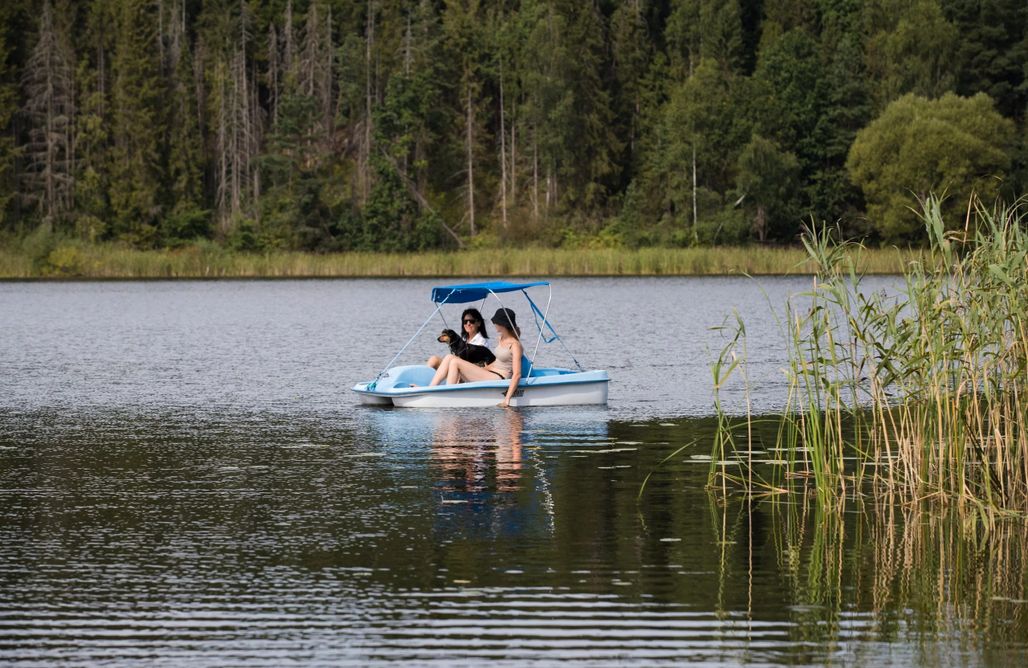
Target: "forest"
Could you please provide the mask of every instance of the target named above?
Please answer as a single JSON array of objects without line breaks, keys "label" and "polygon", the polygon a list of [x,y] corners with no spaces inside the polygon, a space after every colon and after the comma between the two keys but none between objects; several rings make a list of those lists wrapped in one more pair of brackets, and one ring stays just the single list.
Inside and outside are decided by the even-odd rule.
[{"label": "forest", "polygon": [[943,194],[952,224],[962,225],[971,194],[985,203],[1016,200],[1028,181],[1025,116],[1028,93],[1028,5],[1022,0],[145,0],[3,0],[0,11],[0,243],[42,234],[148,250],[204,242],[239,251],[386,251],[539,246],[572,248],[792,244],[810,221],[837,224],[843,235],[876,244],[918,245],[925,231],[911,207],[931,193]]}]

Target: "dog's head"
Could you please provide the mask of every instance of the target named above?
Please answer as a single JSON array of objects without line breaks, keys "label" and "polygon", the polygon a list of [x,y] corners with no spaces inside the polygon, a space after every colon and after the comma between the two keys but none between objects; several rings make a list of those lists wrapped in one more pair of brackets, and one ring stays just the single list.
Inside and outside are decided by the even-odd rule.
[{"label": "dog's head", "polygon": [[452,329],[444,329],[438,337],[437,340],[441,343],[448,345],[452,345],[460,340],[460,336]]}]

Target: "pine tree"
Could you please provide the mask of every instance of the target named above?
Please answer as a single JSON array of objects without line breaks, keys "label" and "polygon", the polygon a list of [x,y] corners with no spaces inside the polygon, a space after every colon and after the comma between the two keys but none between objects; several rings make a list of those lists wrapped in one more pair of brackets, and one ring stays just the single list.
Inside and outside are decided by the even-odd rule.
[{"label": "pine tree", "polygon": [[456,98],[460,104],[460,109],[455,113],[461,133],[461,151],[464,157],[464,168],[465,217],[471,237],[479,231],[476,221],[478,189],[481,181],[481,162],[487,137],[482,115],[483,99],[485,48],[482,26],[485,17],[478,0],[447,0],[443,16],[443,27],[446,38],[446,46],[451,58],[458,65]]},{"label": "pine tree", "polygon": [[111,132],[113,143],[111,158],[110,199],[114,217],[114,233],[121,239],[140,246],[148,246],[156,243],[160,216],[158,193],[160,188],[159,149],[161,90],[157,53],[155,49],[157,21],[153,5],[145,0],[119,0],[112,69],[112,91]]},{"label": "pine tree", "polygon": [[30,122],[29,142],[24,148],[26,165],[23,177],[26,195],[36,202],[44,225],[52,231],[60,216],[71,208],[73,188],[74,69],[69,44],[55,23],[53,7],[50,0],[45,0],[41,12],[36,43],[26,63],[23,82],[26,98],[24,113]]},{"label": "pine tree", "polygon": [[229,237],[242,220],[254,214],[261,187],[258,160],[263,129],[263,112],[259,105],[254,73],[251,67],[251,57],[256,50],[253,35],[254,19],[247,0],[212,6],[208,11],[207,43],[218,46],[208,55],[210,62],[206,68],[208,93],[207,104],[214,149],[215,205],[220,235]]},{"label": "pine tree", "polygon": [[163,152],[166,156],[163,208],[168,214],[162,225],[165,242],[172,242],[206,236],[210,233],[209,214],[205,209],[202,198],[202,170],[204,159],[197,113],[198,109],[192,52],[188,31],[185,0],[176,0],[170,5],[168,14],[162,22],[166,27],[166,98],[169,102],[165,108],[167,133]]},{"label": "pine tree", "polygon": [[110,186],[114,153],[111,139],[112,131],[112,113],[111,94],[113,76],[112,69],[120,7],[110,0],[97,0],[82,8],[85,16],[79,16],[76,23],[86,25],[82,37],[76,78],[79,95],[78,111],[75,127],[75,229],[82,237],[91,240],[106,238],[112,234],[112,215],[110,199]]},{"label": "pine tree", "polygon": [[617,96],[616,109],[619,120],[625,124],[623,134],[626,138],[627,153],[621,157],[624,162],[631,164],[640,132],[641,117],[643,112],[643,84],[652,58],[651,45],[646,16],[645,0],[633,0],[618,6],[611,18],[611,28],[614,72],[617,85]]},{"label": "pine tree", "polygon": [[955,26],[947,20],[943,13],[938,0],[915,0],[909,3],[896,1],[869,4],[865,8],[872,33],[868,46],[868,64],[875,86],[876,108],[881,110],[890,102],[907,93],[935,98],[952,89],[955,79],[953,72],[954,57],[960,38]]},{"label": "pine tree", "polygon": [[672,0],[669,15],[666,23],[664,36],[667,46],[671,75],[676,81],[680,81],[693,73],[701,57],[704,37],[701,17],[703,0]]},{"label": "pine tree", "polygon": [[693,75],[674,89],[662,116],[664,142],[647,159],[651,164],[647,171],[660,176],[666,184],[668,201],[667,210],[672,222],[677,228],[688,228],[691,241],[696,242],[701,214],[720,206],[722,197],[734,183],[737,158],[750,133],[746,119],[737,114],[740,97],[738,80],[712,60],[702,60]]},{"label": "pine tree", "polygon": [[8,18],[13,10],[8,4],[0,8],[0,231],[7,225],[9,220],[8,209],[17,191],[15,184],[15,159],[17,152],[11,128],[17,109],[17,88],[15,83],[16,65],[11,62],[12,49],[7,39],[7,32],[3,27],[9,25]]},{"label": "pine tree", "polygon": [[1028,72],[1025,67],[1028,57],[1028,6],[1019,0],[942,0],[942,9],[945,16],[955,27],[960,35],[954,60],[957,93],[968,96],[978,92],[984,92],[994,99],[1000,113],[1023,122],[1028,102]]},{"label": "pine tree", "polygon": [[299,92],[313,100],[317,111],[315,133],[323,151],[328,151],[334,116],[335,55],[332,40],[332,17],[331,6],[324,0],[314,0],[308,7],[299,56],[298,73]]},{"label": "pine tree", "polygon": [[570,59],[567,82],[572,91],[571,109],[560,109],[565,125],[563,144],[566,152],[565,163],[560,171],[567,183],[561,196],[563,206],[573,209],[581,207],[591,211],[599,210],[606,202],[610,193],[618,184],[620,176],[620,165],[617,159],[624,145],[615,132],[615,117],[609,90],[610,84],[605,73],[609,71],[608,48],[601,37],[608,31],[604,19],[594,3],[570,3],[568,43],[576,45],[576,55]]},{"label": "pine tree", "polygon": [[551,4],[539,2],[527,2],[522,6],[520,31],[522,35],[520,54],[522,103],[518,115],[524,128],[521,133],[527,145],[528,179],[530,183],[530,196],[533,222],[538,222],[556,203],[557,175],[564,158],[564,145],[561,132],[567,127],[563,116],[574,109],[567,65],[568,61],[565,40],[567,21]]},{"label": "pine tree", "polygon": [[856,135],[871,120],[872,100],[865,60],[864,44],[860,21],[861,0],[823,0],[820,14],[822,27],[819,48],[823,65],[819,96],[822,102],[813,135],[816,149],[807,191],[809,198],[809,213],[820,219],[841,222],[846,236],[863,236],[870,232],[862,215],[863,205],[859,190],[851,183],[845,168],[846,157]]}]

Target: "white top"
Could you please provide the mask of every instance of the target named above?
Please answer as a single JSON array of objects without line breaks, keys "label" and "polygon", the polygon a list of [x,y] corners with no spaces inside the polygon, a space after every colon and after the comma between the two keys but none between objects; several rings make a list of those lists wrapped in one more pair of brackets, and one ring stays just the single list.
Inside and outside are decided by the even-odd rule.
[{"label": "white top", "polygon": [[470,344],[482,346],[485,347],[490,348],[489,344],[489,340],[482,336],[481,332],[479,332],[467,342]]}]

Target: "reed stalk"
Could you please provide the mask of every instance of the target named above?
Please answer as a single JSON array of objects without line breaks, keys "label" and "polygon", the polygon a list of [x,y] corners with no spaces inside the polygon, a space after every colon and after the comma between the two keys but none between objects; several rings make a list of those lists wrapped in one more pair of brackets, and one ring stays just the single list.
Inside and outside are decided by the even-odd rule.
[{"label": "reed stalk", "polygon": [[[786,500],[779,496],[757,504],[771,532],[766,544],[775,556],[790,605],[793,641],[822,644],[845,643],[853,631],[845,622],[847,616],[870,614],[877,632],[891,636],[899,632],[926,638],[980,638],[985,633],[993,640],[1020,641],[1025,613],[1026,586],[1024,564],[1028,524],[1021,521],[982,522],[976,515],[951,506],[941,511],[927,504],[910,503],[887,493],[878,498],[849,501],[833,509],[819,502],[814,495]],[[902,610],[909,627],[896,626],[897,611]],[[747,577],[739,567],[726,577]],[[844,589],[851,605],[842,606]],[[733,503],[722,503],[722,516]],[[735,500],[742,507],[748,502]]]},{"label": "reed stalk", "polygon": [[[777,447],[791,449],[786,475],[812,475],[819,497],[826,503],[868,489],[900,494],[910,500],[928,498],[972,504],[992,512],[1001,511],[1028,512],[1028,438],[1024,421],[1028,413],[1028,241],[1022,204],[988,210],[976,201],[961,229],[946,229],[937,197],[923,201],[922,214],[931,244],[923,257],[908,264],[901,290],[895,295],[862,290],[863,273],[853,262],[855,244],[835,241],[826,229],[807,230],[803,243],[816,270],[810,290],[788,304],[789,410],[781,418]],[[713,459],[732,459],[745,468],[751,463],[730,451],[743,443],[723,434],[716,437]],[[738,426],[724,416],[715,384],[715,406],[722,432],[731,434]],[[737,337],[724,350],[713,368],[724,369],[724,360],[737,355]]]}]

